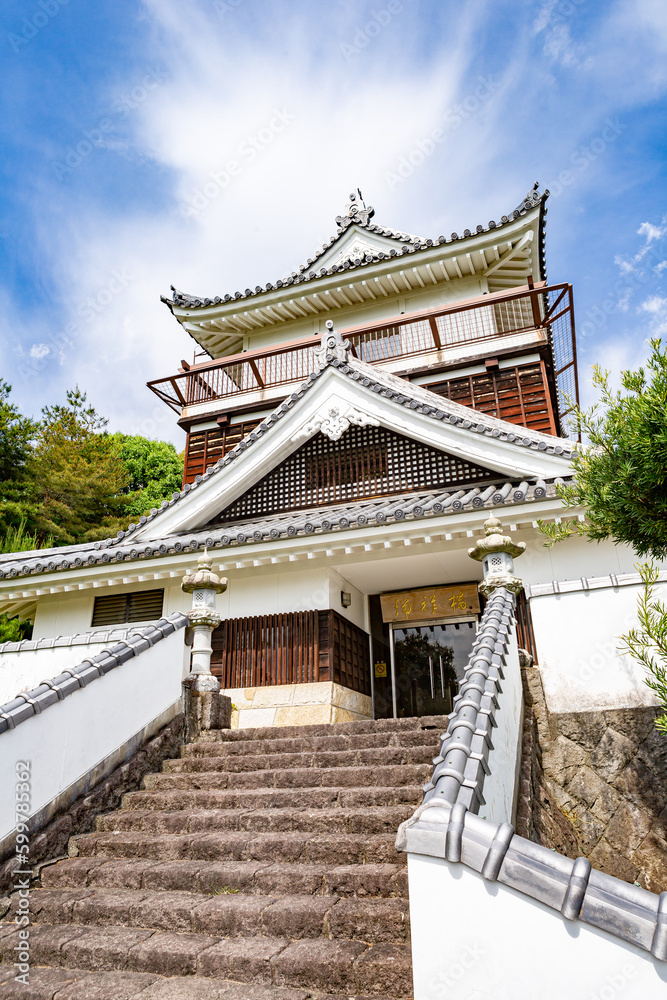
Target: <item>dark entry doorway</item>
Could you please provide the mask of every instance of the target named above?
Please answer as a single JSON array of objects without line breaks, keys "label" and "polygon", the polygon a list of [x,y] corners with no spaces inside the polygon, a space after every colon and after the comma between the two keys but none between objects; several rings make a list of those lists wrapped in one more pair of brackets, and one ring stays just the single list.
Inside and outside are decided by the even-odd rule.
[{"label": "dark entry doorway", "polygon": [[392,625],[394,703],[396,717],[410,717],[428,715],[447,715],[452,711],[454,698],[458,692],[474,639],[476,619],[431,622],[423,625],[417,624]]}]

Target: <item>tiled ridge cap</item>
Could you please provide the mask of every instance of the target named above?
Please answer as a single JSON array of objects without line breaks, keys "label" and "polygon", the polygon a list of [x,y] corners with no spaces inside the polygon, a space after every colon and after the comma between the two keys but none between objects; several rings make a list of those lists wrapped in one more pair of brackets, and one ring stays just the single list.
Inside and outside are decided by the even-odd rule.
[{"label": "tiled ridge cap", "polygon": [[498,588],[491,595],[484,610],[464,674],[464,680],[454,702],[454,707],[446,732],[441,739],[440,755],[434,759],[434,769],[431,780],[424,788],[424,802],[445,800],[451,804],[461,802],[476,814],[485,802],[483,795],[484,780],[487,773],[489,752],[492,747],[491,731],[495,724],[495,714],[498,707],[497,694],[501,691],[510,634],[514,623],[515,595],[504,588]]},{"label": "tiled ridge cap", "polygon": [[230,523],[133,544],[120,538],[81,547],[74,552],[45,561],[40,557],[42,552],[19,554],[22,558],[0,567],[0,579],[10,579],[95,565],[158,557],[206,548],[211,550],[310,535],[417,520],[503,506],[509,507],[556,497],[556,484],[564,480],[559,479],[497,484],[394,498],[389,497],[373,500],[360,500],[354,507],[342,504],[332,507],[296,512],[292,515],[272,515],[260,520]]},{"label": "tiled ridge cap", "polygon": [[[544,204],[549,195],[548,189],[540,194],[535,187],[509,215],[503,215],[499,224],[492,219],[487,226],[477,225],[474,230],[465,229],[462,237],[453,232],[449,238],[444,236],[424,240],[383,227],[351,217],[323,247],[316,255],[286,278],[250,289],[212,298],[202,298],[182,292],[171,285],[172,299],[161,295],[161,300],[173,311],[174,306],[186,308],[205,308],[234,301],[250,299],[281,288],[316,280],[323,277],[361,268],[381,261],[416,253],[440,245],[466,240],[508,225],[538,206],[542,206],[540,221],[540,249],[541,265],[544,271],[544,218],[546,211]],[[405,244],[400,249],[372,254],[366,253],[353,260],[347,260],[318,271],[309,270],[349,227],[354,224],[382,235],[387,235]]]},{"label": "tiled ridge cap", "polygon": [[149,515],[140,517],[137,524],[130,524],[126,531],[119,531],[116,537],[100,544],[115,545],[177,502],[212,476],[225,469],[267,432],[280,419],[286,414],[330,366],[337,368],[344,374],[377,394],[437,420],[461,426],[472,431],[528,448],[569,458],[573,453],[574,445],[565,439],[551,436],[483,414],[431,392],[422,386],[412,384],[398,376],[354,359],[345,362],[328,355],[326,364],[314,372],[256,427],[229,452],[179,492],[174,492],[171,500],[162,502],[160,509],[153,508]]},{"label": "tiled ridge cap", "polygon": [[126,624],[105,629],[90,630],[85,632],[31,640],[7,641],[0,644],[0,654],[14,652],[22,652],[53,648],[60,648],[99,643],[105,643],[116,640],[123,640],[129,635],[134,633],[138,634],[142,626],[141,622],[133,625]]},{"label": "tiled ridge cap", "polygon": [[78,665],[64,670],[54,678],[43,682],[35,688],[0,706],[0,734],[11,729],[44,710],[117,667],[133,657],[137,656],[167,636],[184,627],[189,619],[179,611],[141,629],[107,650],[91,657],[87,657]]},{"label": "tiled ridge cap", "polygon": [[466,670],[466,677],[442,742],[441,754],[435,759],[432,780],[425,787],[424,802],[398,830],[396,850],[443,859],[451,863],[461,863],[478,872],[488,881],[498,881],[560,912],[567,920],[580,920],[651,953],[658,960],[667,962],[667,893],[656,894],[596,870],[586,858],[571,859],[517,835],[509,822],[497,824],[476,815],[484,801],[482,791],[487,770],[491,728],[495,725],[496,695],[502,677],[509,632],[514,610],[514,595],[500,587],[489,598]]},{"label": "tiled ridge cap", "polygon": [[442,858],[452,863],[460,863],[478,872],[488,881],[497,881],[559,912],[568,920],[579,920],[648,952],[660,961],[667,961],[667,893],[656,894],[594,869],[588,859],[581,857],[574,860],[517,835],[510,823],[495,824],[474,814],[462,803],[450,804],[444,800],[427,802],[416,822],[403,831],[403,839],[398,849],[410,853]]},{"label": "tiled ridge cap", "polygon": [[[639,572],[629,573],[610,574],[596,577],[583,577],[578,579],[554,580],[548,583],[529,585],[525,586],[526,596],[532,598],[601,589],[614,588],[643,584]],[[658,573],[657,583],[667,583],[667,570]]]}]

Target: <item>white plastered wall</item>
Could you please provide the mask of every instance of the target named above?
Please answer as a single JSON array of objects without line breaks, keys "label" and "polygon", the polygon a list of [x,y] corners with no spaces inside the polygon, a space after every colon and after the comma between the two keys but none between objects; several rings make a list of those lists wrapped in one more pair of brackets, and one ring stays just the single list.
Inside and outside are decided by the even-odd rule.
[{"label": "white plastered wall", "polygon": [[566,1000],[649,1000],[667,995],[667,964],[654,960],[650,954],[581,922],[567,922],[560,913],[502,884],[486,882],[476,871],[435,858],[412,854],[408,856],[412,948],[416,1000]]},{"label": "white plastered wall", "polygon": [[[184,631],[179,629],[153,646],[41,712],[0,735],[0,753],[3,763],[0,773],[0,841],[15,827],[14,796],[16,764],[19,760],[31,762],[30,816],[34,815],[160,716],[180,701],[182,679],[186,671],[190,652],[184,644]],[[71,666],[81,662],[81,658],[75,658]]]},{"label": "white plastered wall", "polygon": [[[645,683],[646,672],[633,658],[619,653],[619,637],[636,623],[636,605],[641,589],[639,585],[613,586],[535,597],[530,601],[542,678],[547,706],[552,713],[585,712],[653,706],[659,704]],[[667,594],[667,585],[662,585],[662,600]]]}]

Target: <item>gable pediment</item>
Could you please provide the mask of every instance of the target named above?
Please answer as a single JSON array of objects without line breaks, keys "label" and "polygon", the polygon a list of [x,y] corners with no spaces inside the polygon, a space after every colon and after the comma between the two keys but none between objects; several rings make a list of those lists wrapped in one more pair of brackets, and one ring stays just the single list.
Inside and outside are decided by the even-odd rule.
[{"label": "gable pediment", "polygon": [[[331,350],[328,346],[320,352],[317,371],[234,449],[159,512],[129,530],[128,535],[141,541],[202,528],[230,508],[317,434],[336,440],[353,428],[380,427],[465,464],[478,475],[492,474],[499,480],[533,481],[569,475],[570,467],[567,442],[490,417],[436,395],[391,374],[354,359],[343,360],[346,350],[342,341]],[[429,489],[412,481],[404,489]]]},{"label": "gable pediment", "polygon": [[486,485],[500,481],[498,472],[440,450],[381,426],[352,424],[339,436],[332,437],[320,431],[236,500],[213,517],[209,523],[215,526],[285,512],[349,503],[364,499],[387,497],[417,491],[425,492]]}]

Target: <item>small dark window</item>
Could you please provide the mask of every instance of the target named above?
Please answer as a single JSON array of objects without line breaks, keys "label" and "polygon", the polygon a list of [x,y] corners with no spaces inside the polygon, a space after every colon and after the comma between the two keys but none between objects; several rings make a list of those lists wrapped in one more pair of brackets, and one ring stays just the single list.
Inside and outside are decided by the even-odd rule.
[{"label": "small dark window", "polygon": [[96,627],[143,621],[151,621],[160,618],[162,614],[164,593],[163,589],[99,596],[95,598],[92,622],[92,626]]}]

